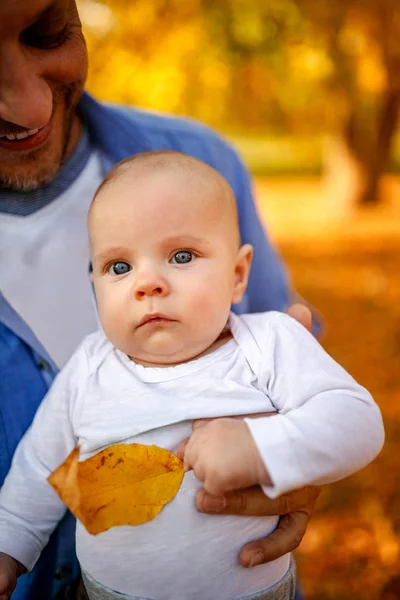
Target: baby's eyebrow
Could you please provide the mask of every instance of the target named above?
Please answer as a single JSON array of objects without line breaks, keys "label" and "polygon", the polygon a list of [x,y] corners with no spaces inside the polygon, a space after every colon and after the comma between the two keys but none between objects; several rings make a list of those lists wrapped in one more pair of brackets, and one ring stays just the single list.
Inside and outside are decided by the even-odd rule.
[{"label": "baby's eyebrow", "polygon": [[205,238],[200,237],[189,234],[183,234],[185,235],[172,236],[163,238],[162,243],[169,246],[181,246],[202,245],[211,245],[211,243]]},{"label": "baby's eyebrow", "polygon": [[100,264],[104,263],[113,258],[119,258],[127,254],[127,250],[125,247],[121,247],[112,247],[98,253],[94,258],[93,262],[96,264]]}]

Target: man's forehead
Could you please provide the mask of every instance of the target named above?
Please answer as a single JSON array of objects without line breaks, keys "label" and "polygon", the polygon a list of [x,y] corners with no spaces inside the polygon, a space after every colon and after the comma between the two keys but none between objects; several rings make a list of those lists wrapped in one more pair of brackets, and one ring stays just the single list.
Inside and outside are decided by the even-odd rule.
[{"label": "man's forehead", "polygon": [[67,0],[0,0],[0,26],[5,25],[9,26],[14,24],[17,26],[26,26],[37,21],[41,18],[46,16],[46,14],[51,12],[56,9],[67,9],[75,1]]}]

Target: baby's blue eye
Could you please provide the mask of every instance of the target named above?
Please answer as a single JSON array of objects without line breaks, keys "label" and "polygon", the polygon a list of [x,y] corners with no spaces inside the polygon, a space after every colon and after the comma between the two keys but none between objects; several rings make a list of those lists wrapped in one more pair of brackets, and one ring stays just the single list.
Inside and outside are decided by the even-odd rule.
[{"label": "baby's blue eye", "polygon": [[111,265],[109,269],[109,273],[115,275],[120,275],[125,274],[131,270],[131,266],[127,263],[123,261],[117,261]]},{"label": "baby's blue eye", "polygon": [[172,256],[171,262],[175,264],[186,264],[192,261],[193,259],[193,255],[191,252],[187,251],[179,251]]}]

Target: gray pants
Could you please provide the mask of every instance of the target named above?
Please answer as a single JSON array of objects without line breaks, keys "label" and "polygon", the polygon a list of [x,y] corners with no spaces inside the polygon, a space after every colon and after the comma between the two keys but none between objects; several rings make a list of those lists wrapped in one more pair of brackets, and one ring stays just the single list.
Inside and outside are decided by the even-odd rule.
[{"label": "gray pants", "polygon": [[[263,591],[258,592],[239,598],[231,599],[234,600],[293,600],[295,596],[296,578],[294,561],[292,560],[288,571],[281,580],[271,587]],[[83,581],[81,585],[77,600],[151,600],[151,599],[128,596],[100,585],[91,577],[87,573],[82,574]],[[199,599],[197,600],[212,600],[208,598]]]}]

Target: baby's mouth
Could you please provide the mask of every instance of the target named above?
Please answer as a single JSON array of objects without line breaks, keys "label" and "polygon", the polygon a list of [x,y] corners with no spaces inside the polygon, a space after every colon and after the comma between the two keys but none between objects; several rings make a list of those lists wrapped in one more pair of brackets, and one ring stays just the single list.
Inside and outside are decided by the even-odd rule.
[{"label": "baby's mouth", "polygon": [[153,314],[148,314],[143,317],[140,321],[137,327],[138,328],[142,327],[142,326],[154,324],[159,324],[171,322],[175,322],[175,320],[169,318],[165,315],[158,313],[151,313]]}]

